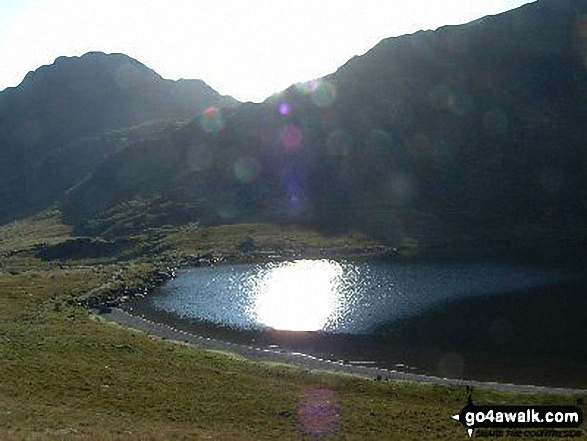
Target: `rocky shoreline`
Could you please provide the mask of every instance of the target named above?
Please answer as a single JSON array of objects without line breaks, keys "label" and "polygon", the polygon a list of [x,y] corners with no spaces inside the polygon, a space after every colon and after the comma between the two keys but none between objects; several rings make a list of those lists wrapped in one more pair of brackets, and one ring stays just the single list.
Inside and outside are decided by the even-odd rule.
[{"label": "rocky shoreline", "polygon": [[[264,259],[257,257],[253,260],[249,254],[246,259],[241,256],[206,253],[206,254],[183,257],[174,261],[161,261],[157,268],[141,276],[139,283],[126,283],[122,275],[114,287],[106,284],[76,298],[73,303],[86,307],[95,317],[155,335],[164,339],[182,342],[207,349],[233,352],[243,356],[250,360],[283,363],[308,369],[350,374],[378,380],[396,380],[421,382],[450,385],[472,385],[480,388],[498,390],[506,390],[525,393],[586,394],[587,390],[568,388],[509,384],[492,382],[442,378],[438,377],[367,366],[318,358],[307,354],[262,348],[205,337],[177,329],[163,322],[158,322],[134,315],[123,307],[135,297],[144,297],[150,294],[157,288],[176,276],[177,272],[182,269],[223,264],[250,263],[261,263],[292,259],[287,257]],[[300,256],[299,258],[317,258],[317,256]],[[373,254],[362,257],[372,258]]]},{"label": "rocky shoreline", "polygon": [[110,308],[116,308],[135,297],[143,297],[149,295],[154,289],[175,277],[178,270],[207,266],[246,263],[254,263],[259,264],[297,259],[325,259],[323,258],[357,260],[389,258],[388,250],[376,249],[320,249],[276,254],[275,252],[260,250],[235,254],[209,253],[195,254],[161,261],[156,265],[156,269],[141,276],[139,283],[127,283],[123,277],[115,278],[111,284],[105,284],[79,296],[70,303],[92,309],[100,309],[106,311]]}]

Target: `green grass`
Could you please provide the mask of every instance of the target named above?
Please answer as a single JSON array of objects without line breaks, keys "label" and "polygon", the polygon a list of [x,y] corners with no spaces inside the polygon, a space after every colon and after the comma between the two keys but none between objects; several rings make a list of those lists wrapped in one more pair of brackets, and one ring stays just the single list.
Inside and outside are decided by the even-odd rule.
[{"label": "green grass", "polygon": [[44,212],[27,219],[0,226],[0,254],[15,250],[23,250],[40,243],[54,244],[69,238],[70,228],[61,222],[61,214],[57,211]]},{"label": "green grass", "polygon": [[269,253],[273,252],[277,253],[286,252],[307,256],[319,256],[327,252],[345,255],[362,253],[366,250],[374,253],[381,252],[382,247],[380,243],[363,235],[327,236],[307,228],[266,224],[234,224],[228,225],[200,227],[193,225],[185,226],[174,231],[170,231],[163,242],[174,252],[188,254],[212,252],[225,254],[238,253],[238,246],[245,237],[252,238],[256,247]]},{"label": "green grass", "polygon": [[[128,278],[136,278],[154,266],[146,261],[129,261],[120,264],[97,261],[42,262],[31,251],[0,257],[0,440],[152,440],[225,439],[229,440],[314,439],[305,433],[298,409],[310,390],[323,389],[331,390],[340,409],[339,423],[327,439],[415,440],[436,439],[466,439],[464,429],[449,417],[463,407],[466,395],[463,388],[396,382],[378,382],[341,375],[315,373],[285,366],[250,362],[229,354],[202,350],[163,340],[96,320],[82,308],[68,305],[69,300],[110,282],[121,269]],[[10,226],[11,238],[2,237],[12,250],[31,249],[36,234],[43,239],[66,240],[68,231],[54,215]],[[574,399],[566,397],[475,391],[477,403],[574,404]],[[226,237],[226,246],[241,233],[228,234],[234,227],[219,228],[215,237]],[[189,239],[197,243],[204,239],[176,231],[168,243]],[[38,228],[44,222],[50,230]],[[213,248],[213,241],[204,245]]]}]

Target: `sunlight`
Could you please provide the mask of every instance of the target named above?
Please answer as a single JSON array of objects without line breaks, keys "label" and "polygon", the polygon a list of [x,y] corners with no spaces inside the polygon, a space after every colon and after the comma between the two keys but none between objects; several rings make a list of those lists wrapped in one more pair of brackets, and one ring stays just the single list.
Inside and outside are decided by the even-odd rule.
[{"label": "sunlight", "polygon": [[[466,2],[441,2],[430,0],[394,2],[374,0],[367,6],[359,2],[341,3],[335,0],[282,2],[267,0],[226,0],[214,2],[190,0],[177,0],[173,2],[129,0],[123,2],[114,0],[32,0],[28,1],[4,0],[0,3],[0,90],[8,86],[16,86],[28,72],[63,55],[81,55],[89,51],[122,52],[142,62],[165,78],[201,78],[218,91],[244,101],[251,100],[258,102],[298,82],[320,77],[335,71],[355,55],[363,54],[385,38],[450,24],[461,23],[516,7],[531,0],[470,0]],[[326,83],[313,96],[316,105],[326,107],[335,102],[337,90]]]},{"label": "sunlight", "polygon": [[336,311],[340,300],[340,288],[343,269],[339,263],[327,260],[314,261],[310,260],[302,260],[293,262],[284,262],[270,268],[262,276],[256,288],[256,299],[252,313],[260,323],[278,330],[303,331],[315,331],[323,329]]}]

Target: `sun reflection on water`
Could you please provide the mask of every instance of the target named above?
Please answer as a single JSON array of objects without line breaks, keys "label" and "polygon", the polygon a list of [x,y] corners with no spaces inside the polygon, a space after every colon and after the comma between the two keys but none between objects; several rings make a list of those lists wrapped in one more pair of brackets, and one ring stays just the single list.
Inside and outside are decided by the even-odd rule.
[{"label": "sun reflection on water", "polygon": [[340,306],[343,269],[342,265],[336,262],[328,260],[300,260],[291,262],[284,262],[270,266],[263,272],[257,280],[255,288],[255,300],[251,313],[258,322],[264,325],[278,330],[301,331],[317,331],[325,328]]}]

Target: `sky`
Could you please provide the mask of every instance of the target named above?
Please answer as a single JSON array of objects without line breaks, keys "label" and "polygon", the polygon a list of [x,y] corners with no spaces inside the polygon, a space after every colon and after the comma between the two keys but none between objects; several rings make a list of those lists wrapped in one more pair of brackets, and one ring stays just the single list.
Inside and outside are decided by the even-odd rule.
[{"label": "sky", "polygon": [[0,0],[0,90],[18,85],[29,71],[53,62],[58,56],[82,55],[87,52],[124,53],[140,61],[168,79],[201,79],[221,93],[231,95],[239,100],[260,102],[270,95],[298,82],[305,81],[331,73],[355,55],[361,55],[385,38],[439,27],[443,25],[465,23],[486,15],[500,13],[531,1],[524,0],[206,0]]}]

